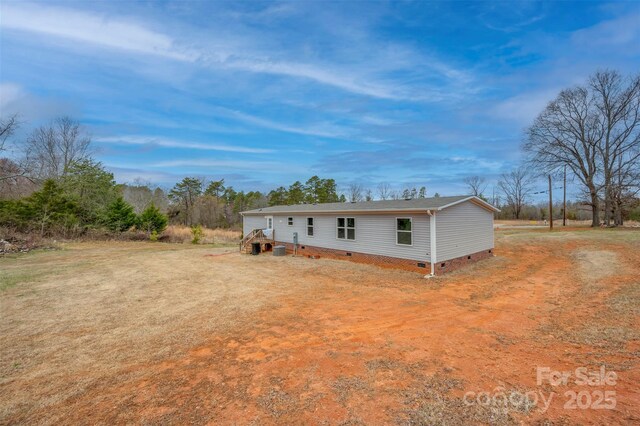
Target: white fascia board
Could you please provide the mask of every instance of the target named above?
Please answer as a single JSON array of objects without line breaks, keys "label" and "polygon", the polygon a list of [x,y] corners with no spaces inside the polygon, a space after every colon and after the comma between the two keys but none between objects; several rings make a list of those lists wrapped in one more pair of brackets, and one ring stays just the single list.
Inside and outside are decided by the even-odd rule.
[{"label": "white fascia board", "polygon": [[459,200],[437,208],[438,211],[443,210],[449,207],[469,201],[475,202],[475,203],[488,210],[495,212],[500,212],[500,209],[499,209],[476,196],[471,196],[466,198]]}]

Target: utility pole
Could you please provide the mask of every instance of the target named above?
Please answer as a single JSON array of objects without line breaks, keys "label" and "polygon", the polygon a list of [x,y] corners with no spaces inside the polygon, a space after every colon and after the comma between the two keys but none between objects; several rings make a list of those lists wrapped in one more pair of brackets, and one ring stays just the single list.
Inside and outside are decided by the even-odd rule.
[{"label": "utility pole", "polygon": [[550,225],[549,229],[553,231],[553,212],[552,191],[552,183],[551,176],[550,173],[548,177],[549,185],[549,225]]},{"label": "utility pole", "polygon": [[564,174],[563,193],[563,227],[566,226],[566,165],[565,163],[564,170]]}]

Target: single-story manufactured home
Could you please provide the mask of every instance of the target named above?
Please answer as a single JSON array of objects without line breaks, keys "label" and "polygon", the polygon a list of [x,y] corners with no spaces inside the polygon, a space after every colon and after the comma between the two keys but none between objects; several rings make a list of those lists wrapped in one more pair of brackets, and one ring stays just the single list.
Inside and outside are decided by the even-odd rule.
[{"label": "single-story manufactured home", "polygon": [[244,237],[240,249],[250,253],[252,243],[260,242],[263,248],[268,250],[277,245],[284,245],[287,252],[305,256],[338,258],[434,274],[438,274],[455,269],[467,263],[493,256],[494,242],[493,215],[498,209],[476,196],[453,196],[428,198],[354,202],[286,205],[261,208],[242,212]]}]

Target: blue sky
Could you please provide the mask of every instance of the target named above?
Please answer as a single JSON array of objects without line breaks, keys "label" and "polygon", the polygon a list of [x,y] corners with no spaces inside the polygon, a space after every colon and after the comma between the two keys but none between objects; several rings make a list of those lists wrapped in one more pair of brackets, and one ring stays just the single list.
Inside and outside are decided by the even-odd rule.
[{"label": "blue sky", "polygon": [[519,162],[522,131],[561,88],[583,82],[594,70],[610,67],[628,74],[640,71],[640,3],[636,2],[317,2],[166,2],[100,1],[31,3],[3,0],[0,9],[0,106],[2,114],[20,113],[25,130],[64,113],[78,118],[92,131],[96,156],[124,183],[138,178],[167,186],[186,175],[224,179],[238,189],[268,189],[312,176],[332,177],[345,186],[354,181],[370,187],[386,181],[397,187],[426,185],[429,195],[464,193],[463,177],[480,174],[492,182]]}]

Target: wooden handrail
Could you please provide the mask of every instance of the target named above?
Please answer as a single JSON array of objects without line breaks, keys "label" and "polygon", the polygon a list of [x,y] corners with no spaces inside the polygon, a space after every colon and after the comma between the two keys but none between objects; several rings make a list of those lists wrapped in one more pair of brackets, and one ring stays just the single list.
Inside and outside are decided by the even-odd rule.
[{"label": "wooden handrail", "polygon": [[240,245],[243,246],[247,243],[246,242],[254,236],[257,230],[255,229],[254,229],[244,237],[243,238],[241,241]]}]

